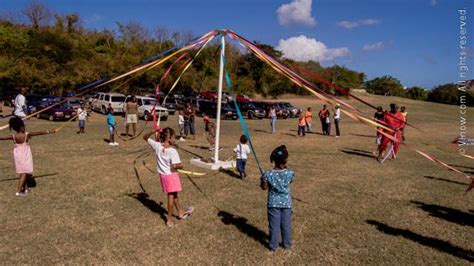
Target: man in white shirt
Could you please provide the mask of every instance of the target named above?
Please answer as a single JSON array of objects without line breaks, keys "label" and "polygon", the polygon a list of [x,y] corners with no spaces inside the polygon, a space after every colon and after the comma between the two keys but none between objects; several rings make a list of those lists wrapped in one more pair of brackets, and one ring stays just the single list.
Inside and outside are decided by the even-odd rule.
[{"label": "man in white shirt", "polygon": [[336,138],[339,138],[340,136],[339,122],[340,120],[340,105],[338,104],[336,104],[334,112],[334,120],[336,131]]},{"label": "man in white shirt", "polygon": [[14,106],[14,110],[13,115],[21,118],[25,118],[27,114],[27,112],[26,99],[24,95],[26,94],[27,90],[24,86],[20,89],[20,93],[16,96]]}]

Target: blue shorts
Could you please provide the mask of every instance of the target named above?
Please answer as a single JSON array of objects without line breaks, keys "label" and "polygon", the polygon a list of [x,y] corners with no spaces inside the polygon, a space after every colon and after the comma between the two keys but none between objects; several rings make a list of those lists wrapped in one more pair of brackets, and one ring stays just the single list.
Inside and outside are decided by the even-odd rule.
[{"label": "blue shorts", "polygon": [[78,120],[79,122],[79,126],[80,128],[84,128],[85,126],[85,120]]}]

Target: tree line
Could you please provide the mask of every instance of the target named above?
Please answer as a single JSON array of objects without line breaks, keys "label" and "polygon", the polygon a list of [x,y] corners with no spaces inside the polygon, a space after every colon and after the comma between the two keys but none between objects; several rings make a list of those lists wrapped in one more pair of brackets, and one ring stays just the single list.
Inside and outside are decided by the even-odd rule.
[{"label": "tree line", "polygon": [[[83,85],[105,77],[112,77],[125,72],[151,56],[187,43],[198,35],[190,31],[173,31],[165,26],[158,26],[151,30],[136,21],[116,22],[117,29],[89,29],[83,26],[82,19],[79,14],[57,14],[40,2],[33,0],[26,5],[20,13],[5,12],[0,17],[0,97],[11,96],[19,86],[26,86],[35,92],[59,95],[66,91],[75,90]],[[287,93],[306,94],[307,92],[295,86],[285,77],[276,72],[252,54],[231,43],[226,46],[227,69],[230,75],[235,91],[252,96],[258,94],[265,96],[274,97]],[[343,66],[322,67],[319,62],[297,62],[283,57],[282,53],[270,45],[256,41],[256,45],[288,67],[296,66],[307,70],[345,89],[365,89],[370,93],[399,96],[420,100],[430,100],[430,94],[424,88],[416,87],[405,90],[397,79],[389,76],[382,77],[367,81],[365,73],[352,70]],[[180,81],[176,90],[184,93],[215,90],[217,86],[220,43],[216,41],[206,47]],[[100,90],[128,93],[152,92],[173,60],[151,70],[107,86]],[[304,77],[326,92],[341,96],[344,94],[310,77]],[[160,84],[165,92],[180,73],[179,69],[173,72]]]}]

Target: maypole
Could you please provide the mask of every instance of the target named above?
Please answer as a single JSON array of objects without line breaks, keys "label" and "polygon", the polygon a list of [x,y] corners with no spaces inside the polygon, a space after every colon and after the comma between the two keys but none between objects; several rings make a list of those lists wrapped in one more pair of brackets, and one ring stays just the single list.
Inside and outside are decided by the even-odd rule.
[{"label": "maypole", "polygon": [[221,33],[221,43],[220,64],[219,73],[218,94],[218,98],[216,121],[216,136],[214,150],[214,162],[218,162],[219,158],[218,156],[219,154],[220,131],[221,114],[222,92],[223,83],[224,75],[224,67],[225,45],[225,33]]},{"label": "maypole", "polygon": [[213,170],[217,170],[221,168],[226,169],[235,167],[235,161],[219,161],[220,137],[221,114],[222,100],[222,93],[224,81],[225,49],[225,36],[228,30],[220,30],[221,38],[221,42],[220,65],[219,70],[218,93],[217,104],[216,127],[216,133],[214,149],[214,156],[211,162],[202,160],[197,158],[191,159],[191,163],[197,166],[207,168]]}]

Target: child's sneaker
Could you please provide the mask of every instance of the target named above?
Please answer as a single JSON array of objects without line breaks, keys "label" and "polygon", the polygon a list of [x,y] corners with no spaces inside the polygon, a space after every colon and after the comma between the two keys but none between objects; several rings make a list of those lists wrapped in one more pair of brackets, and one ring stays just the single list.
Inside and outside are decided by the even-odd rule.
[{"label": "child's sneaker", "polygon": [[27,194],[31,192],[31,189],[27,188],[25,188],[24,193]]},{"label": "child's sneaker", "polygon": [[182,136],[179,140],[179,141],[183,141],[184,143],[185,140]]},{"label": "child's sneaker", "polygon": [[119,146],[119,143],[115,142],[114,141],[114,146]]},{"label": "child's sneaker", "polygon": [[109,142],[109,146],[114,146],[114,142]]},{"label": "child's sneaker", "polygon": [[22,192],[17,192],[14,194],[18,197],[22,197],[26,196],[26,193]]}]

